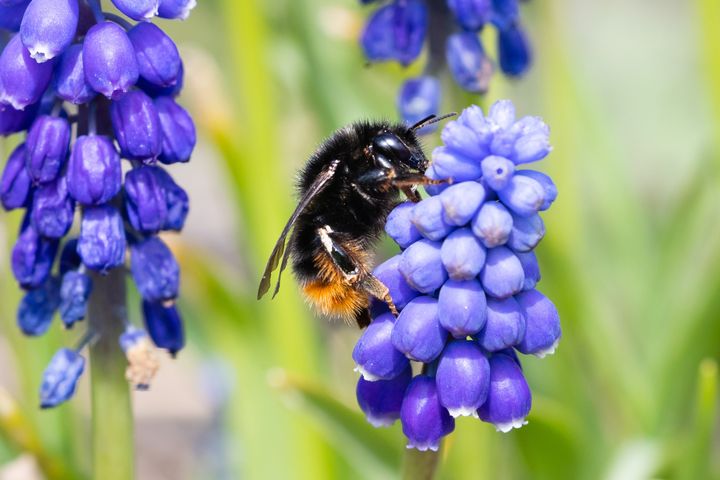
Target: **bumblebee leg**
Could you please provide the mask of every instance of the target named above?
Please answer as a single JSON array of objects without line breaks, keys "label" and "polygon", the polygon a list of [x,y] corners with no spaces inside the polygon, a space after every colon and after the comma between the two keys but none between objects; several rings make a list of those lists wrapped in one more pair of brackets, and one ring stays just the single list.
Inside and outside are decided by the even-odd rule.
[{"label": "bumblebee leg", "polygon": [[388,287],[384,285],[381,281],[371,274],[369,273],[361,280],[360,286],[364,291],[376,298],[386,303],[392,314],[396,317],[399,315],[398,311],[390,295]]},{"label": "bumblebee leg", "polygon": [[379,280],[358,263],[338,241],[332,237],[333,230],[327,225],[318,229],[318,234],[324,247],[334,264],[342,273],[347,282],[355,285],[365,292],[386,303],[393,315],[397,316],[398,312],[387,287]]},{"label": "bumblebee leg", "polygon": [[416,201],[419,197],[416,193],[414,196],[410,188],[419,185],[433,185],[445,183],[452,183],[452,179],[435,180],[427,177],[422,173],[405,173],[399,174],[393,169],[384,169],[380,168],[371,170],[363,174],[357,179],[357,183],[361,185],[372,186],[382,189],[388,189],[392,187],[401,189],[411,200]]},{"label": "bumblebee leg", "polygon": [[417,191],[414,187],[410,186],[402,186],[401,190],[409,200],[415,203],[419,203],[422,199]]},{"label": "bumblebee leg", "polygon": [[420,173],[404,173],[396,176],[390,179],[392,185],[398,188],[408,187],[420,185],[436,185],[445,183],[452,184],[453,182],[452,178],[437,180],[431,179]]}]

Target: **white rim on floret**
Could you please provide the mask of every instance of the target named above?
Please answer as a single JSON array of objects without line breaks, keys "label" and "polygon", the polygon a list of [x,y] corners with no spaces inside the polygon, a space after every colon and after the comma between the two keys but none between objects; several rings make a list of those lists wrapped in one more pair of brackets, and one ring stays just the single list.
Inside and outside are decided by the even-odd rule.
[{"label": "white rim on floret", "polygon": [[377,416],[366,414],[366,419],[374,428],[389,427],[395,423],[396,419],[390,416]]},{"label": "white rim on floret", "polygon": [[557,348],[560,339],[558,337],[552,345],[547,348],[534,353],[532,354],[535,356],[539,358],[544,358],[545,356],[554,354]]},{"label": "white rim on floret", "polygon": [[440,443],[436,442],[429,441],[424,443],[415,443],[409,442],[406,447],[408,449],[416,449],[420,451],[425,451],[429,450],[434,451],[438,451]]},{"label": "white rim on floret", "polygon": [[498,432],[507,433],[514,429],[518,429],[523,426],[529,424],[525,417],[514,419],[508,422],[500,423],[494,423],[495,427]]},{"label": "white rim on floret", "polygon": [[39,43],[28,49],[30,55],[38,64],[47,62],[48,61],[55,57],[49,53],[51,49],[49,44]]},{"label": "white rim on floret", "polygon": [[186,6],[178,18],[181,20],[186,20],[189,16],[191,10],[195,8],[197,4],[196,0],[191,0]]},{"label": "white rim on floret", "polygon": [[477,407],[460,407],[458,408],[447,408],[449,414],[454,418],[462,416],[467,416],[478,417],[477,411]]},{"label": "white rim on floret", "polygon": [[372,382],[376,381],[381,380],[381,378],[369,372],[363,367],[357,364],[353,371],[359,372],[363,378],[367,381]]}]

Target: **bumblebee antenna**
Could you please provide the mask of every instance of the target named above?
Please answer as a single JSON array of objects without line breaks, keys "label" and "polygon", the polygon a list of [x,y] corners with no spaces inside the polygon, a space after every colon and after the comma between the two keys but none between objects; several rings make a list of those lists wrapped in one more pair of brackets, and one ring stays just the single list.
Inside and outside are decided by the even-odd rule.
[{"label": "bumblebee antenna", "polygon": [[433,114],[426,117],[416,123],[409,128],[410,131],[415,131],[426,126],[434,124],[456,115],[456,112],[452,112],[447,114],[437,117],[437,115]]}]

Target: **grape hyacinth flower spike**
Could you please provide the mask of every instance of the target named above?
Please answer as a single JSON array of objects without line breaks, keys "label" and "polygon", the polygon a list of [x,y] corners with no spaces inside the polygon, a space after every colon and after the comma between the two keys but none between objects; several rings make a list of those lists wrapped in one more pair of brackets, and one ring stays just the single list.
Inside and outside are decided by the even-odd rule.
[{"label": "grape hyacinth flower spike", "polygon": [[[135,388],[147,388],[158,367],[156,347],[175,355],[184,345],[184,331],[176,300],[180,292],[180,268],[165,235],[182,230],[189,210],[189,199],[185,190],[172,179],[170,164],[189,161],[197,139],[192,117],[178,102],[183,77],[182,59],[174,42],[153,20],[155,16],[170,19],[186,19],[196,2],[190,0],[10,0],[0,3],[0,33],[7,39],[0,53],[0,136],[27,132],[25,139],[7,158],[0,177],[0,202],[5,210],[22,210],[23,220],[12,252],[11,269],[24,293],[17,311],[18,328],[27,335],[40,336],[52,328],[56,313],[64,327],[87,330],[77,347],[59,349],[44,373],[40,395],[42,408],[54,407],[70,398],[86,365],[81,350],[98,342],[115,346],[120,363],[127,361],[127,379]],[[123,276],[133,280],[142,299],[137,309],[144,315],[148,332],[130,324],[125,314],[124,293]],[[112,296],[118,289],[123,295],[118,304],[96,304]],[[124,16],[102,11],[112,5]],[[94,363],[91,347],[89,362]]]},{"label": "grape hyacinth flower spike", "polygon": [[[498,431],[506,432],[524,425],[531,408],[531,393],[516,352],[541,358],[554,352],[561,335],[558,312],[552,302],[535,288],[541,278],[534,250],[546,232],[539,214],[552,206],[558,191],[548,175],[525,167],[529,163],[546,157],[550,151],[548,126],[538,117],[517,118],[511,101],[500,101],[491,106],[486,115],[478,106],[471,106],[442,130],[443,145],[435,149],[427,175],[433,179],[454,178],[453,184],[428,189],[430,196],[417,203],[400,203],[388,216],[386,230],[403,251],[375,268],[374,274],[387,286],[400,314],[396,319],[382,303],[374,303],[373,320],[356,345],[353,358],[361,375],[357,388],[357,399],[370,424],[385,427],[400,419],[410,449],[437,450],[443,437],[453,431],[456,417],[471,416],[494,425]],[[421,374],[412,376],[410,367],[415,362]]]},{"label": "grape hyacinth flower spike", "polygon": [[[519,0],[441,0],[430,2],[419,0],[390,0],[371,12],[359,41],[368,62],[396,61],[405,67],[415,62],[426,43],[428,53],[424,71],[420,76],[406,79],[399,91],[397,103],[400,116],[408,125],[437,112],[441,91],[439,78],[443,70],[448,71],[457,85],[467,92],[482,94],[486,92],[496,64],[505,76],[516,79],[526,73],[532,62],[532,53],[529,40],[521,23]],[[487,55],[479,34],[487,27],[493,27],[496,34],[497,58],[493,60]],[[419,132],[428,133],[438,127],[432,124]],[[362,4],[379,3],[366,0],[359,0]]]}]

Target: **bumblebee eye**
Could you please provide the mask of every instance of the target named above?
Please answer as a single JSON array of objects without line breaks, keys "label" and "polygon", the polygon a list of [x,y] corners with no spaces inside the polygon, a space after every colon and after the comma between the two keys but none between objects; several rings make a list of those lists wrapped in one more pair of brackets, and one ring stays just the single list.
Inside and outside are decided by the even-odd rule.
[{"label": "bumblebee eye", "polygon": [[386,166],[382,164],[388,161],[393,164],[401,163],[414,169],[420,169],[423,162],[423,159],[418,159],[413,155],[408,147],[394,134],[386,132],[378,135],[373,139],[372,147],[377,161],[381,166]]}]

